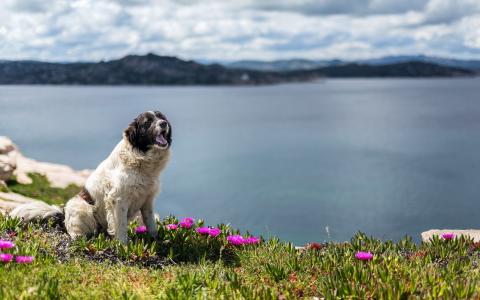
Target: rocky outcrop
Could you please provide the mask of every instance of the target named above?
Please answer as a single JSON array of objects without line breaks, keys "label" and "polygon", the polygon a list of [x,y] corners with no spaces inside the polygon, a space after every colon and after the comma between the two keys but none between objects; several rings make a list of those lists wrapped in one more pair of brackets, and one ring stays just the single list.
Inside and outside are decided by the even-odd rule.
[{"label": "rocky outcrop", "polygon": [[64,165],[44,162],[40,162],[22,155],[18,148],[8,137],[0,136],[0,180],[6,181],[14,175],[19,183],[26,184],[32,183],[28,173],[39,173],[45,175],[48,179],[53,187],[57,187],[64,188],[70,184],[74,184],[80,186],[84,185],[85,182],[91,172],[90,170],[74,171],[71,167]]},{"label": "rocky outcrop", "polygon": [[[0,136],[0,188],[9,179],[15,177],[17,182],[24,184],[32,183],[28,173],[39,173],[45,175],[53,187],[64,188],[71,184],[79,186],[83,186],[91,171],[87,170],[77,171],[68,166],[64,165],[37,161],[22,155],[18,148],[8,137]],[[0,211],[8,211],[20,204],[33,201],[41,201],[30,198],[14,193],[8,192],[0,192]]]},{"label": "rocky outcrop", "polygon": [[16,168],[17,156],[19,152],[17,148],[10,139],[6,137],[0,136],[0,181],[5,181],[11,178]]},{"label": "rocky outcrop", "polygon": [[39,200],[27,197],[16,193],[8,192],[0,192],[0,213],[3,213],[8,212],[12,210],[17,206],[21,204],[34,202]]},{"label": "rocky outcrop", "polygon": [[471,238],[476,242],[480,242],[480,230],[476,229],[466,229],[462,230],[458,229],[432,229],[421,233],[422,241],[427,242],[436,235],[440,237],[442,234],[449,233],[453,233],[454,235],[459,237],[459,236],[463,235],[467,236]]},{"label": "rocky outcrop", "polygon": [[16,177],[18,182],[25,184],[31,183],[30,177],[28,177],[28,173],[37,173],[44,174],[48,179],[53,187],[65,188],[70,184],[74,184],[78,186],[84,185],[86,180],[92,171],[86,170],[77,171],[68,166],[64,165],[45,162],[41,162],[25,157],[21,154],[18,154],[17,159],[17,168],[14,174]]}]

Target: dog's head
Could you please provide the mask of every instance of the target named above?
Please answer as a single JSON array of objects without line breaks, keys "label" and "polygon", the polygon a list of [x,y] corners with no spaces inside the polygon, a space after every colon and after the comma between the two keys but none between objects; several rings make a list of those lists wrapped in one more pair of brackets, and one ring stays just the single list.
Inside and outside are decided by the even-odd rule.
[{"label": "dog's head", "polygon": [[124,133],[126,138],[133,148],[142,152],[146,152],[151,149],[167,150],[170,146],[172,141],[172,130],[171,125],[164,115],[158,111],[148,111],[141,114],[125,129]]}]

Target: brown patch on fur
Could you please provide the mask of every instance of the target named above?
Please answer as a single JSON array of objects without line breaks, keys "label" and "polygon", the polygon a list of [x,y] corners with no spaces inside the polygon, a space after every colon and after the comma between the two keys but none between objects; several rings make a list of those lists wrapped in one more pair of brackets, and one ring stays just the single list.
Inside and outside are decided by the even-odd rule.
[{"label": "brown patch on fur", "polygon": [[93,205],[95,205],[95,201],[91,196],[91,195],[85,187],[82,187],[81,191],[79,192],[78,196],[85,200],[88,204]]}]

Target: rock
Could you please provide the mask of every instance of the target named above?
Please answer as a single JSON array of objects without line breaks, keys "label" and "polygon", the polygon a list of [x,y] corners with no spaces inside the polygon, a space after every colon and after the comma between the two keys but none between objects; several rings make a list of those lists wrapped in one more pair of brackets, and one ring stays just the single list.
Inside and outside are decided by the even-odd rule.
[{"label": "rock", "polygon": [[463,230],[457,229],[432,229],[421,233],[422,241],[427,242],[435,235],[441,236],[442,234],[447,233],[453,233],[456,235],[454,236],[459,236],[463,235],[471,237],[476,242],[480,242],[480,230],[476,229],[467,229]]},{"label": "rock", "polygon": [[0,136],[0,181],[5,181],[11,178],[17,166],[17,157],[19,152],[17,147],[13,143],[10,139],[4,136]]},{"label": "rock", "polygon": [[80,186],[84,185],[86,180],[91,173],[91,170],[76,171],[69,167],[69,166],[44,162],[40,162],[23,156],[16,145],[7,137],[3,136],[0,136],[0,182],[5,181],[15,175],[18,182],[24,184],[32,183],[28,173],[39,173],[45,175],[53,187],[65,188],[70,184],[74,184]]},{"label": "rock", "polygon": [[39,200],[27,197],[19,194],[13,193],[0,192],[0,212],[8,212],[15,208],[17,206],[21,204],[34,202]]},{"label": "rock", "polygon": [[7,137],[0,136],[0,212],[7,212],[20,204],[39,200],[26,197],[15,193],[8,192],[1,192],[1,187],[5,185],[4,181],[6,181],[14,175],[19,183],[28,184],[32,182],[31,178],[28,175],[28,173],[39,173],[45,175],[53,187],[64,188],[71,184],[79,186],[83,186],[91,171],[87,170],[77,171],[65,165],[42,162],[37,161],[23,156],[16,145]]},{"label": "rock", "polygon": [[17,181],[23,184],[27,184],[31,183],[31,179],[28,177],[28,173],[39,173],[45,175],[48,179],[53,187],[65,188],[70,184],[74,184],[78,186],[83,186],[86,180],[91,173],[91,170],[74,171],[71,167],[65,165],[43,162],[39,162],[35,160],[25,157],[20,152],[17,158],[17,168],[14,174],[16,175]]}]

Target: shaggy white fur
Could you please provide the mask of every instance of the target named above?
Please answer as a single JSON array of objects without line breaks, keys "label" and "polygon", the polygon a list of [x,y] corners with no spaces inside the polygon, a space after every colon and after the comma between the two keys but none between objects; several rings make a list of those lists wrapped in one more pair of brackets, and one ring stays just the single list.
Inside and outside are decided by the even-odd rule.
[{"label": "shaggy white fur", "polygon": [[[89,204],[80,194],[67,201],[64,212],[65,216],[64,223],[67,231],[72,238],[89,235],[101,231],[105,231],[121,241],[126,243],[128,222],[140,211],[145,225],[152,236],[156,237],[157,233],[153,207],[155,196],[159,191],[160,187],[159,176],[169,160],[171,135],[167,137],[168,143],[161,139],[162,143],[149,143],[147,151],[138,150],[135,139],[140,139],[144,143],[146,138],[153,141],[160,135],[165,136],[171,130],[169,125],[162,124],[164,120],[155,116],[155,112],[146,112],[136,119],[125,132],[123,138],[117,145],[106,160],[101,163],[86,181],[85,187],[94,202]],[[45,219],[62,213],[61,208],[37,203],[20,205],[9,214],[27,221],[34,219]],[[154,115],[153,121],[142,120],[142,115]],[[135,134],[133,138],[128,136],[130,127]]]}]

